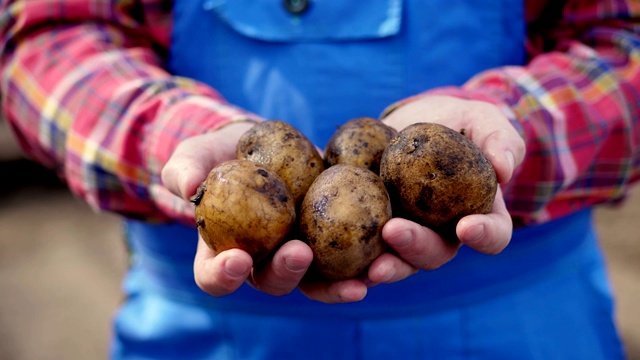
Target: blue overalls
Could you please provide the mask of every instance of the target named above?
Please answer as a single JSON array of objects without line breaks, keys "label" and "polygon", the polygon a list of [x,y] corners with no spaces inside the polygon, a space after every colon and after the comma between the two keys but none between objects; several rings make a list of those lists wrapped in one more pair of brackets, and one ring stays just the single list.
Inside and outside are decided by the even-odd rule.
[{"label": "blue overalls", "polygon": [[[364,301],[352,304],[328,305],[308,300],[298,292],[277,298],[244,286],[229,296],[214,298],[205,294],[194,284],[192,266],[197,240],[196,230],[175,224],[153,225],[131,220],[126,225],[133,263],[124,284],[127,299],[115,318],[113,359],[586,359],[617,359],[623,356],[612,318],[612,298],[588,210],[543,225],[516,230],[509,248],[497,256],[484,255],[463,247],[456,258],[438,270],[421,272],[404,281],[372,288]],[[341,1],[263,0],[175,1],[175,23],[169,67],[177,75],[195,78],[211,85],[232,103],[268,118],[289,121],[322,148],[337,125],[357,116],[377,117],[388,104],[432,87],[460,84],[483,69],[523,63],[523,11],[521,1],[466,0],[456,1],[396,0]]]}]

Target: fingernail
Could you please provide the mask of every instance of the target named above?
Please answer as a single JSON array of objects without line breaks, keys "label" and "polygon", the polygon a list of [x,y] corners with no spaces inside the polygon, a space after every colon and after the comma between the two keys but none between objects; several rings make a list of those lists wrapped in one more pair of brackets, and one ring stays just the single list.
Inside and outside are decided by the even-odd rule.
[{"label": "fingernail", "polygon": [[224,265],[224,269],[227,275],[237,278],[246,276],[250,270],[250,266],[242,260],[238,260],[233,258],[230,258],[225,261]]},{"label": "fingernail", "polygon": [[381,276],[381,281],[379,282],[386,283],[392,280],[395,275],[396,271],[394,267],[388,263],[383,263],[379,265],[378,271]]},{"label": "fingernail", "polygon": [[383,280],[381,281],[384,283],[389,283],[393,278],[394,280],[395,274],[396,272],[394,268],[390,268],[390,269],[386,271],[386,275],[385,275]]},{"label": "fingernail", "polygon": [[402,247],[408,245],[412,240],[413,236],[411,232],[412,231],[403,231],[388,239],[388,243],[393,246],[396,247]]},{"label": "fingernail", "polygon": [[481,225],[476,225],[470,228],[467,232],[465,237],[466,243],[470,244],[474,243],[478,241],[483,237],[484,233],[484,225],[480,224]]},{"label": "fingernail", "polygon": [[512,151],[506,151],[505,155],[510,166],[510,170],[513,171],[515,167],[515,157]]},{"label": "fingernail", "polygon": [[364,287],[363,288],[359,288],[344,290],[340,292],[339,297],[341,302],[346,303],[360,301],[366,297],[367,293],[367,289],[368,288]]},{"label": "fingernail", "polygon": [[299,272],[307,269],[308,265],[309,265],[307,262],[300,259],[294,258],[286,258],[285,261],[285,265],[287,269],[293,272]]}]

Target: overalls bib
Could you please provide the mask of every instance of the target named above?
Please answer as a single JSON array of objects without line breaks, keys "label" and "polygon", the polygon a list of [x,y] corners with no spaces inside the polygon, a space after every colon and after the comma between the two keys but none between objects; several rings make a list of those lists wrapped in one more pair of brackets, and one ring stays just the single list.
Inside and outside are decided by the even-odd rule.
[{"label": "overalls bib", "polygon": [[[214,298],[202,293],[194,283],[192,266],[197,240],[196,229],[175,224],[155,225],[127,220],[127,234],[132,253],[132,265],[124,285],[128,298],[116,317],[113,357],[132,359],[421,359],[426,358],[549,359],[620,359],[620,345],[613,325],[610,293],[591,223],[591,211],[585,211],[539,226],[516,230],[510,245],[498,256],[483,255],[463,246],[455,259],[438,270],[421,272],[401,282],[371,288],[365,300],[352,304],[328,305],[308,300],[297,291],[281,298],[263,294],[245,285],[229,296]],[[252,0],[175,0],[175,21],[169,67],[174,74],[194,78],[213,86],[231,103],[268,118],[289,121],[322,148],[340,123],[361,116],[378,117],[383,109],[394,102],[433,87],[460,84],[482,70],[507,65],[521,65],[524,60],[524,16],[521,1],[467,0],[370,0],[357,2],[345,0]]]}]

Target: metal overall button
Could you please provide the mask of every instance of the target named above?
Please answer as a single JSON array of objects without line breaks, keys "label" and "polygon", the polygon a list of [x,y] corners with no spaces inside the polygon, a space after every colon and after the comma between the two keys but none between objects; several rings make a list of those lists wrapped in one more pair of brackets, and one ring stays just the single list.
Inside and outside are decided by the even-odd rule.
[{"label": "metal overall button", "polygon": [[290,13],[294,15],[300,15],[304,13],[309,10],[310,4],[310,0],[283,0],[283,4],[286,10]]}]

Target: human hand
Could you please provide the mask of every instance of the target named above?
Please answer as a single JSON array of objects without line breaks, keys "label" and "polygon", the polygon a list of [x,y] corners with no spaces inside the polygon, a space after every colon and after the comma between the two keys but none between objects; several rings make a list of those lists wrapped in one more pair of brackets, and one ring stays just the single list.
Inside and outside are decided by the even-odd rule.
[{"label": "human hand", "polygon": [[[195,281],[202,290],[214,296],[221,296],[232,293],[246,281],[258,289],[273,295],[281,295],[291,292],[297,285],[311,263],[313,256],[310,248],[300,240],[289,241],[277,250],[272,259],[258,268],[254,267],[251,256],[245,251],[238,249],[227,250],[217,254],[208,247],[200,236],[194,263]],[[206,178],[211,169],[225,161],[235,159],[238,139],[254,124],[245,122],[241,122],[228,125],[218,130],[187,139],[178,146],[165,166],[161,174],[164,185],[173,193],[186,200],[196,193],[197,188]]]},{"label": "human hand", "polygon": [[[333,282],[321,282],[309,281],[303,278],[314,257],[309,247],[301,241],[293,240],[284,244],[264,266],[254,269],[251,257],[242,250],[234,249],[215,254],[200,240],[194,266],[196,281],[203,290],[214,296],[221,296],[233,292],[246,281],[259,290],[275,295],[290,293],[297,285],[308,298],[327,303],[352,302],[365,298],[368,287],[398,281],[407,277],[421,269],[426,270],[437,268],[453,258],[459,247],[446,242],[432,230],[405,219],[396,218],[389,221],[383,230],[383,237],[398,254],[385,253],[375,260],[364,278]],[[524,156],[524,142],[499,109],[488,103],[435,96],[414,101],[395,110],[384,121],[398,130],[416,122],[435,122],[457,129],[465,128],[467,134],[483,151],[495,167],[499,183],[506,183]],[[462,243],[484,253],[498,253],[508,244],[512,232],[511,221],[499,188],[492,211],[485,215],[472,215],[461,219],[457,227],[457,234]],[[199,145],[216,144],[214,139],[194,139],[192,143],[187,141],[176,152],[168,164],[168,170],[163,173],[163,181],[174,185],[169,187],[184,198],[188,198],[206,176],[208,170],[219,163],[225,152],[219,152],[219,160],[198,159]],[[188,180],[193,176],[182,171],[195,171],[187,165],[195,161],[207,164],[198,181]],[[219,133],[214,137],[222,143],[236,144],[239,137],[248,127],[235,135]],[[228,160],[233,157],[234,151],[227,151]],[[475,232],[479,225],[481,232]]]},{"label": "human hand", "polygon": [[[313,254],[309,246],[300,240],[291,240],[282,245],[267,262],[256,267],[248,253],[239,249],[230,249],[217,254],[207,246],[200,236],[194,263],[195,281],[202,290],[213,296],[223,296],[233,292],[246,282],[258,290],[274,295],[285,295],[299,286],[302,292],[311,299],[327,303],[350,302],[361,300],[366,295],[367,287],[361,279],[357,279],[327,283],[302,280],[313,259]],[[233,123],[219,130],[194,137],[186,140],[179,145],[163,169],[162,174],[163,183],[170,191],[186,200],[196,193],[197,188],[205,179],[211,169],[221,163],[235,158],[235,151],[239,137],[253,125],[249,123]]]},{"label": "human hand", "polygon": [[[385,118],[384,122],[399,131],[407,126],[417,122],[427,122],[440,123],[456,130],[465,129],[465,133],[475,144],[479,146],[495,168],[499,183],[509,182],[515,168],[522,162],[525,150],[524,141],[498,108],[489,103],[442,96],[430,96],[413,101],[396,109]],[[310,298],[326,302],[348,302],[362,300],[366,295],[368,287],[383,283],[389,283],[401,280],[421,270],[430,270],[438,268],[453,258],[456,254],[460,245],[446,241],[435,232],[414,222],[400,218],[393,218],[383,228],[382,236],[396,253],[386,252],[374,261],[363,278],[329,283],[303,281],[300,285],[301,291]],[[499,253],[507,246],[512,234],[512,223],[499,187],[490,214],[466,216],[459,221],[456,232],[462,243],[484,253],[491,254]]]},{"label": "human hand", "polygon": [[[493,165],[497,175],[498,182],[503,184],[509,181],[515,169],[522,161],[525,151],[525,145],[523,140],[502,112],[495,106],[486,102],[467,100],[445,96],[428,96],[408,103],[396,109],[383,119],[385,123],[399,130],[417,122],[429,122],[442,124],[458,131],[464,128],[466,136],[479,146]],[[457,253],[459,245],[444,241],[440,236],[430,229],[405,219],[397,218],[388,221],[383,230],[383,238],[398,254],[384,253],[370,267],[366,281],[371,285],[394,282],[405,278],[420,270],[429,270],[438,268],[453,258]],[[512,222],[503,198],[502,192],[498,189],[492,210],[489,214],[479,214],[467,216],[461,219],[457,225],[456,232],[461,243],[483,253],[494,254],[501,252],[509,243],[512,233]]]}]

